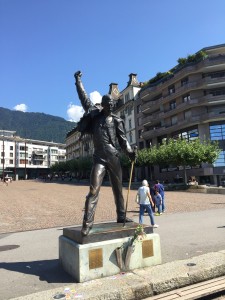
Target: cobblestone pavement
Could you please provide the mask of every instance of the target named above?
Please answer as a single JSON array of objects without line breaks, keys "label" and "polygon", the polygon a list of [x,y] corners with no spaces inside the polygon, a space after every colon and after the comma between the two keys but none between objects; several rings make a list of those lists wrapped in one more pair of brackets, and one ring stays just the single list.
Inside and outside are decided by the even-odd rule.
[{"label": "cobblestone pavement", "polygon": [[[77,183],[61,181],[47,182],[36,180],[29,180],[25,181],[18,181],[7,184],[8,186],[0,184],[0,233],[5,233],[56,227],[74,225],[78,225],[82,223],[83,212],[85,197],[89,189],[88,185],[78,185]],[[168,192],[166,194],[166,213],[170,213],[187,212],[204,210],[225,208],[225,195],[192,193],[176,191],[177,192]],[[102,186],[100,193],[100,197],[95,216],[95,222],[106,221],[111,221],[116,219],[115,206],[111,187]],[[139,208],[135,201],[136,190],[131,190],[129,194],[128,210],[127,215],[129,217],[137,216]],[[124,194],[125,202],[127,197],[127,189],[124,187]]]}]

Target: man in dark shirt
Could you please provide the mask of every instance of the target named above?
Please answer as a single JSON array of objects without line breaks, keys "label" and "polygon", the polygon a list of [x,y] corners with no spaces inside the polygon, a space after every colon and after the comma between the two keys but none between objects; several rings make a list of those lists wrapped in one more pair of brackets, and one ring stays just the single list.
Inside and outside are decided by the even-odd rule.
[{"label": "man in dark shirt", "polygon": [[93,161],[93,165],[90,177],[90,190],[86,198],[85,207],[85,211],[83,220],[82,235],[87,236],[92,227],[94,220],[94,216],[97,204],[100,189],[106,170],[109,175],[115,200],[117,216],[117,223],[122,223],[132,221],[125,217],[124,199],[122,192],[122,173],[119,156],[119,153],[116,147],[118,142],[122,149],[129,157],[133,162],[135,159],[135,151],[133,151],[128,142],[125,134],[123,120],[112,113],[113,107],[113,99],[109,94],[102,97],[102,101],[101,103],[102,109],[94,105],[88,97],[81,80],[82,73],[79,71],[74,74],[76,84],[77,92],[85,113],[78,124],[78,130],[83,134],[87,133],[92,134],[94,147]]}]

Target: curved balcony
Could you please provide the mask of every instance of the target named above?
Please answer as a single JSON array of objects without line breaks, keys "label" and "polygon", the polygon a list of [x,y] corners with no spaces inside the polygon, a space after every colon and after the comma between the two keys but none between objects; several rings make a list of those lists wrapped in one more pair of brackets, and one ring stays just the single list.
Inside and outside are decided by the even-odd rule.
[{"label": "curved balcony", "polygon": [[206,77],[206,78],[198,80],[199,81],[190,82],[180,87],[175,90],[175,93],[165,95],[164,97],[159,100],[159,104],[166,103],[172,100],[173,99],[183,95],[184,94],[188,93],[193,90],[200,89],[208,88],[209,87],[214,88],[218,88],[225,85],[225,77],[221,77],[217,78]]},{"label": "curved balcony", "polygon": [[195,98],[183,103],[177,104],[176,108],[174,109],[169,109],[165,110],[162,112],[160,112],[160,116],[157,116],[161,118],[166,118],[171,116],[180,112],[196,106],[215,105],[222,104],[224,103],[225,105],[225,95],[217,96],[207,95],[199,98]]},{"label": "curved balcony", "polygon": [[148,139],[164,135],[169,134],[173,132],[181,129],[199,124],[201,119],[201,116],[196,116],[177,122],[176,124],[164,126],[159,128],[156,128],[151,130],[147,130],[142,132],[142,136],[144,139]]},{"label": "curved balcony", "polygon": [[180,121],[175,124],[161,127],[152,129],[150,130],[145,130],[142,132],[142,136],[144,139],[148,139],[168,134],[189,127],[203,123],[212,122],[223,120],[224,120],[225,116],[225,110],[224,112],[217,113],[219,112],[214,112],[202,114],[197,116],[193,116],[187,119]]},{"label": "curved balcony", "polygon": [[140,99],[144,102],[145,102],[149,101],[148,96],[149,94],[152,97],[158,93],[163,89],[172,84],[173,84],[182,78],[191,74],[199,72],[205,69],[206,71],[223,70],[225,67],[225,55],[215,55],[217,56],[212,56],[205,59],[199,62],[195,62],[188,64],[187,65],[177,69],[174,73],[173,77],[168,78],[167,80],[161,81],[159,81],[158,85],[156,82],[153,86],[148,86],[142,91],[140,91]]},{"label": "curved balcony", "polygon": [[147,116],[143,117],[142,115],[141,124],[142,126],[143,124],[143,126],[148,124],[149,123],[154,124],[159,122],[159,116],[160,112],[156,112],[158,113],[151,114]]}]

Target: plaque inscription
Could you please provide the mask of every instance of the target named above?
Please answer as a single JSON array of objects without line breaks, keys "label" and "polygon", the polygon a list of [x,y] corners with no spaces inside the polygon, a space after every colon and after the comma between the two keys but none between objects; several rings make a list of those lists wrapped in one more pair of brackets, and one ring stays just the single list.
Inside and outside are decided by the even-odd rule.
[{"label": "plaque inscription", "polygon": [[153,240],[144,240],[142,243],[142,257],[145,258],[154,256],[153,244]]},{"label": "plaque inscription", "polygon": [[102,248],[98,248],[100,249],[95,249],[89,250],[89,269],[92,269],[99,268],[103,267],[103,257]]}]

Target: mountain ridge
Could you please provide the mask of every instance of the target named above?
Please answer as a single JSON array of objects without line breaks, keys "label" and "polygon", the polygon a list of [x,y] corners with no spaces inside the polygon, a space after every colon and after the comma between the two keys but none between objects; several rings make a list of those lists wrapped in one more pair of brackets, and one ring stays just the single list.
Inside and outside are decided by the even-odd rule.
[{"label": "mountain ridge", "polygon": [[65,143],[66,134],[76,126],[76,122],[67,121],[61,117],[51,115],[43,113],[33,112],[24,112],[11,110],[6,108],[0,107],[0,129],[3,130],[16,131],[16,135],[24,138],[45,141],[60,143]]}]

